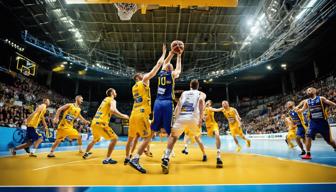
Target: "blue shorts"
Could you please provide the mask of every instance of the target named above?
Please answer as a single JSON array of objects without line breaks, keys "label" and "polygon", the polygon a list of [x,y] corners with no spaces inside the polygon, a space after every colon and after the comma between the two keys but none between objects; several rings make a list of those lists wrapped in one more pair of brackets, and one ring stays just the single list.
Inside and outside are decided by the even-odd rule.
[{"label": "blue shorts", "polygon": [[324,139],[328,142],[330,142],[331,137],[330,136],[330,128],[328,123],[327,120],[321,119],[311,119],[309,123],[309,127],[307,133],[307,137],[309,137],[314,140],[317,133],[320,133]]},{"label": "blue shorts", "polygon": [[153,120],[151,125],[151,129],[155,132],[161,131],[159,130],[162,128],[164,128],[167,134],[169,135],[171,131],[172,118],[173,114],[173,108],[174,108],[172,100],[155,100],[154,104],[153,113]]},{"label": "blue shorts", "polygon": [[305,128],[302,126],[298,126],[296,131],[296,135],[301,138],[305,138]]},{"label": "blue shorts", "polygon": [[26,138],[25,137],[26,142],[34,142],[40,138],[42,138],[42,135],[36,132],[38,131],[35,128],[31,127],[27,127]]}]

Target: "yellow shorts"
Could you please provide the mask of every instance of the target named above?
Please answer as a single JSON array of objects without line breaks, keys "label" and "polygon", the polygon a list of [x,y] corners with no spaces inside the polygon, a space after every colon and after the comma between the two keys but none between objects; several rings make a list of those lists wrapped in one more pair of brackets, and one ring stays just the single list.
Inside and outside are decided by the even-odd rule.
[{"label": "yellow shorts", "polygon": [[212,123],[210,124],[206,124],[207,134],[208,136],[213,137],[214,136],[214,132],[219,130],[218,124],[216,123]]},{"label": "yellow shorts", "polygon": [[118,139],[118,137],[114,132],[111,127],[109,127],[108,123],[104,123],[93,121],[92,120],[91,127],[93,136],[93,140],[96,142],[99,142],[102,136],[105,140],[109,140]]},{"label": "yellow shorts", "polygon": [[289,130],[287,135],[287,139],[290,140],[296,139],[296,131],[294,130]]},{"label": "yellow shorts", "polygon": [[232,136],[238,136],[242,137],[243,136],[243,132],[241,128],[241,127],[238,126],[238,123],[234,123],[233,125],[229,125],[229,128]]},{"label": "yellow shorts", "polygon": [[201,128],[194,129],[187,127],[186,127],[184,132],[185,132],[186,135],[191,138],[191,137],[195,137],[195,136],[197,137],[201,135]]},{"label": "yellow shorts", "polygon": [[145,138],[151,136],[151,131],[150,124],[149,115],[145,113],[132,112],[130,118],[129,123],[128,136],[133,138],[137,136],[138,135],[143,138]]},{"label": "yellow shorts", "polygon": [[62,140],[62,141],[67,137],[72,140],[73,139],[77,139],[79,136],[79,134],[77,130],[73,128],[59,128],[57,129],[56,138],[58,140]]}]

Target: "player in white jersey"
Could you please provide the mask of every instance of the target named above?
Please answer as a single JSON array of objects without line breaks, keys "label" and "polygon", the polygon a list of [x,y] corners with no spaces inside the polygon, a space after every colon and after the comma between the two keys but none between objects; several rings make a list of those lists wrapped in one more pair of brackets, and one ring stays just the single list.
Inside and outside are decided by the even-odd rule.
[{"label": "player in white jersey", "polygon": [[187,132],[190,137],[195,137],[200,131],[202,123],[204,107],[205,107],[205,101],[206,95],[198,90],[199,86],[198,80],[192,80],[190,83],[191,90],[183,92],[178,103],[177,108],[174,113],[176,119],[170,134],[168,141],[167,147],[164,153],[161,166],[164,174],[168,174],[169,170],[169,158],[175,144],[178,139],[183,132]]}]

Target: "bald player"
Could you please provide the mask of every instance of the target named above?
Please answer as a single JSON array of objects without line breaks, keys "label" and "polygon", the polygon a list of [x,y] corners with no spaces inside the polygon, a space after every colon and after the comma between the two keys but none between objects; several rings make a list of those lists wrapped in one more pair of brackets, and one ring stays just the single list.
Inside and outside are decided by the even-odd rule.
[{"label": "bald player", "polygon": [[317,94],[317,90],[315,88],[311,87],[306,90],[306,93],[309,98],[303,101],[302,106],[303,104],[302,108],[296,108],[296,111],[302,113],[307,109],[308,109],[309,113],[309,127],[307,131],[306,138],[306,144],[305,142],[307,152],[305,155],[301,156],[303,160],[304,159],[312,159],[310,151],[312,142],[312,140],[314,140],[317,133],[320,133],[326,142],[333,147],[336,152],[336,144],[331,135],[330,128],[329,124],[327,120],[327,115],[325,109],[326,104],[327,106],[336,107],[336,103],[333,102],[329,100],[322,96],[318,96]]},{"label": "bald player", "polygon": [[[83,96],[79,95],[75,97],[75,102],[66,104],[59,108],[57,110],[55,117],[52,121],[56,124],[59,123],[57,128],[56,139],[56,140],[52,146],[50,152],[47,157],[51,158],[55,157],[54,152],[55,150],[58,146],[65,138],[69,138],[71,140],[76,140],[78,141],[79,149],[80,154],[82,151],[82,140],[81,136],[75,128],[74,130],[74,123],[76,119],[80,119],[84,124],[89,124],[90,122],[83,118],[80,112],[81,112],[81,108],[80,107],[83,102]],[[61,113],[63,113],[61,120],[60,122],[59,120],[59,116],[60,118]]]},{"label": "bald player", "polygon": [[224,101],[226,100],[222,101],[222,108],[216,109],[212,109],[212,111],[218,112],[222,111],[224,115],[227,119],[229,123],[229,126],[230,132],[237,146],[236,151],[240,153],[241,147],[237,139],[237,136],[241,137],[242,139],[246,141],[247,148],[248,147],[250,147],[250,140],[249,140],[244,136],[241,125],[241,119],[237,110],[229,105],[228,101]]},{"label": "bald player", "polygon": [[158,84],[157,95],[156,99],[154,103],[153,112],[154,117],[151,125],[151,129],[155,132],[159,132],[161,128],[164,128],[167,134],[169,135],[171,131],[171,127],[173,114],[173,110],[174,106],[173,102],[175,97],[174,90],[175,84],[175,80],[180,76],[181,70],[181,56],[184,51],[180,49],[180,51],[176,52],[177,56],[177,62],[175,71],[173,66],[170,62],[174,55],[175,54],[173,50],[170,51],[169,54],[165,60],[161,70],[158,75]]},{"label": "bald player", "polygon": [[34,149],[30,152],[30,156],[33,157],[37,157],[35,153],[39,145],[43,140],[42,135],[36,131],[37,128],[41,121],[45,129],[47,129],[47,126],[44,115],[45,115],[47,109],[46,109],[50,104],[50,103],[49,99],[43,99],[43,100],[42,104],[38,105],[33,113],[29,115],[27,119],[25,121],[27,125],[27,131],[25,141],[26,139],[26,143],[10,149],[12,154],[12,155],[16,155],[16,150],[18,150],[28,148],[33,144],[34,144]]}]

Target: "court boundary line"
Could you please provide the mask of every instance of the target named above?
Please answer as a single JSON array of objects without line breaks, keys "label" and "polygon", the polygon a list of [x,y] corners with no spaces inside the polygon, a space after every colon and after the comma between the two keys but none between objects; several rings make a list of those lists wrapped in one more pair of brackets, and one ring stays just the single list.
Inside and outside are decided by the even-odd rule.
[{"label": "court boundary line", "polygon": [[0,186],[0,188],[3,188],[8,187],[13,188],[18,187],[16,188],[33,187],[105,187],[124,188],[145,187],[200,187],[205,186],[203,187],[210,186],[248,186],[248,185],[252,186],[267,185],[265,186],[278,185],[331,185],[336,185],[336,182],[317,182],[315,183],[260,183],[240,184],[185,184],[165,185],[62,185],[64,186],[56,185],[8,185]]}]

